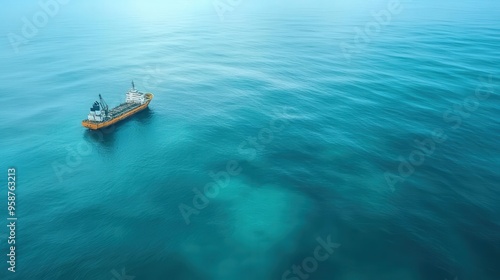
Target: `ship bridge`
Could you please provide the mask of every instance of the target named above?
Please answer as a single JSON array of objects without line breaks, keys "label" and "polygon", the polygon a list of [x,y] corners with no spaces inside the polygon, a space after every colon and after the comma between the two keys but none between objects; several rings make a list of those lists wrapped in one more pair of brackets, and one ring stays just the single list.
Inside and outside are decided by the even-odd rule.
[{"label": "ship bridge", "polygon": [[131,103],[143,105],[146,101],[146,98],[144,93],[140,92],[136,89],[135,90],[135,85],[133,81],[132,83],[132,87],[126,94],[126,103]]}]

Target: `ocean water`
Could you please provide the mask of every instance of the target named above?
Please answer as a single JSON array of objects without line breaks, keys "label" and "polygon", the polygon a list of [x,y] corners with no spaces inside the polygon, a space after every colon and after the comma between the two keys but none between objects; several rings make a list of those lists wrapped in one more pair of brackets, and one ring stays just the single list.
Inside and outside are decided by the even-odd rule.
[{"label": "ocean water", "polygon": [[[387,24],[377,24],[370,11],[387,10],[385,1],[359,10],[331,6],[285,9],[285,5],[254,7],[244,1],[221,20],[208,0],[199,11],[183,10],[177,14],[149,16],[137,8],[137,13],[112,12],[113,4],[67,4],[15,52],[7,34],[22,34],[23,16],[30,17],[41,10],[34,1],[14,9],[0,29],[5,36],[1,50],[0,117],[2,182],[7,182],[7,167],[17,168],[16,273],[7,270],[8,234],[5,225],[0,232],[1,263],[0,279],[94,279],[135,280],[319,279],[360,280],[500,279],[500,145],[500,97],[500,22],[498,5],[484,0],[470,5],[405,3],[402,11],[392,14]],[[79,124],[100,93],[111,107],[121,103],[132,79],[140,90],[156,94],[148,109],[102,132],[90,132]],[[7,224],[7,187],[0,192],[1,218]],[[320,244],[334,243],[331,250]]]}]

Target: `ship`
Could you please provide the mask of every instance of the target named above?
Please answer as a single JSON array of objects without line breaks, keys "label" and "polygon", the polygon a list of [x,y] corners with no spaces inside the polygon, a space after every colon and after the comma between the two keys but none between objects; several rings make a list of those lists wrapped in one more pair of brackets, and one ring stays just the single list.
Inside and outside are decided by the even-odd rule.
[{"label": "ship", "polygon": [[154,96],[152,93],[144,93],[137,90],[133,81],[132,82],[132,87],[126,94],[125,102],[110,110],[100,93],[99,96],[99,101],[95,101],[90,109],[87,119],[82,121],[83,126],[92,130],[96,130],[104,128],[114,124],[123,120],[147,108]]}]

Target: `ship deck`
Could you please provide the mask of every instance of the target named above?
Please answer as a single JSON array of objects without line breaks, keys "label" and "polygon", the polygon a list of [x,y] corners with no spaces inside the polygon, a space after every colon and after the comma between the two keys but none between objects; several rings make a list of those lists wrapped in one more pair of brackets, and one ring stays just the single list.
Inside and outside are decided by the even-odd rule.
[{"label": "ship deck", "polygon": [[105,121],[101,122],[88,120],[82,120],[85,122],[98,124],[99,123],[108,122],[125,114],[143,105],[139,104],[133,103],[123,103],[112,109],[109,112],[110,118]]},{"label": "ship deck", "polygon": [[109,113],[112,119],[118,117],[123,114],[140,106],[141,106],[141,104],[131,103],[123,103],[116,107],[112,109],[111,109]]}]

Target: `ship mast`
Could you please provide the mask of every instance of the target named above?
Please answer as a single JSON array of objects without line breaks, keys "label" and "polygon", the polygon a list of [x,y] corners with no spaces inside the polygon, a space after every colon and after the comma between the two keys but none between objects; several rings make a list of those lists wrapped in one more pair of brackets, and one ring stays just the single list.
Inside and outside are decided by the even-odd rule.
[{"label": "ship mast", "polygon": [[135,90],[135,85],[133,81],[132,82],[132,89]]}]

